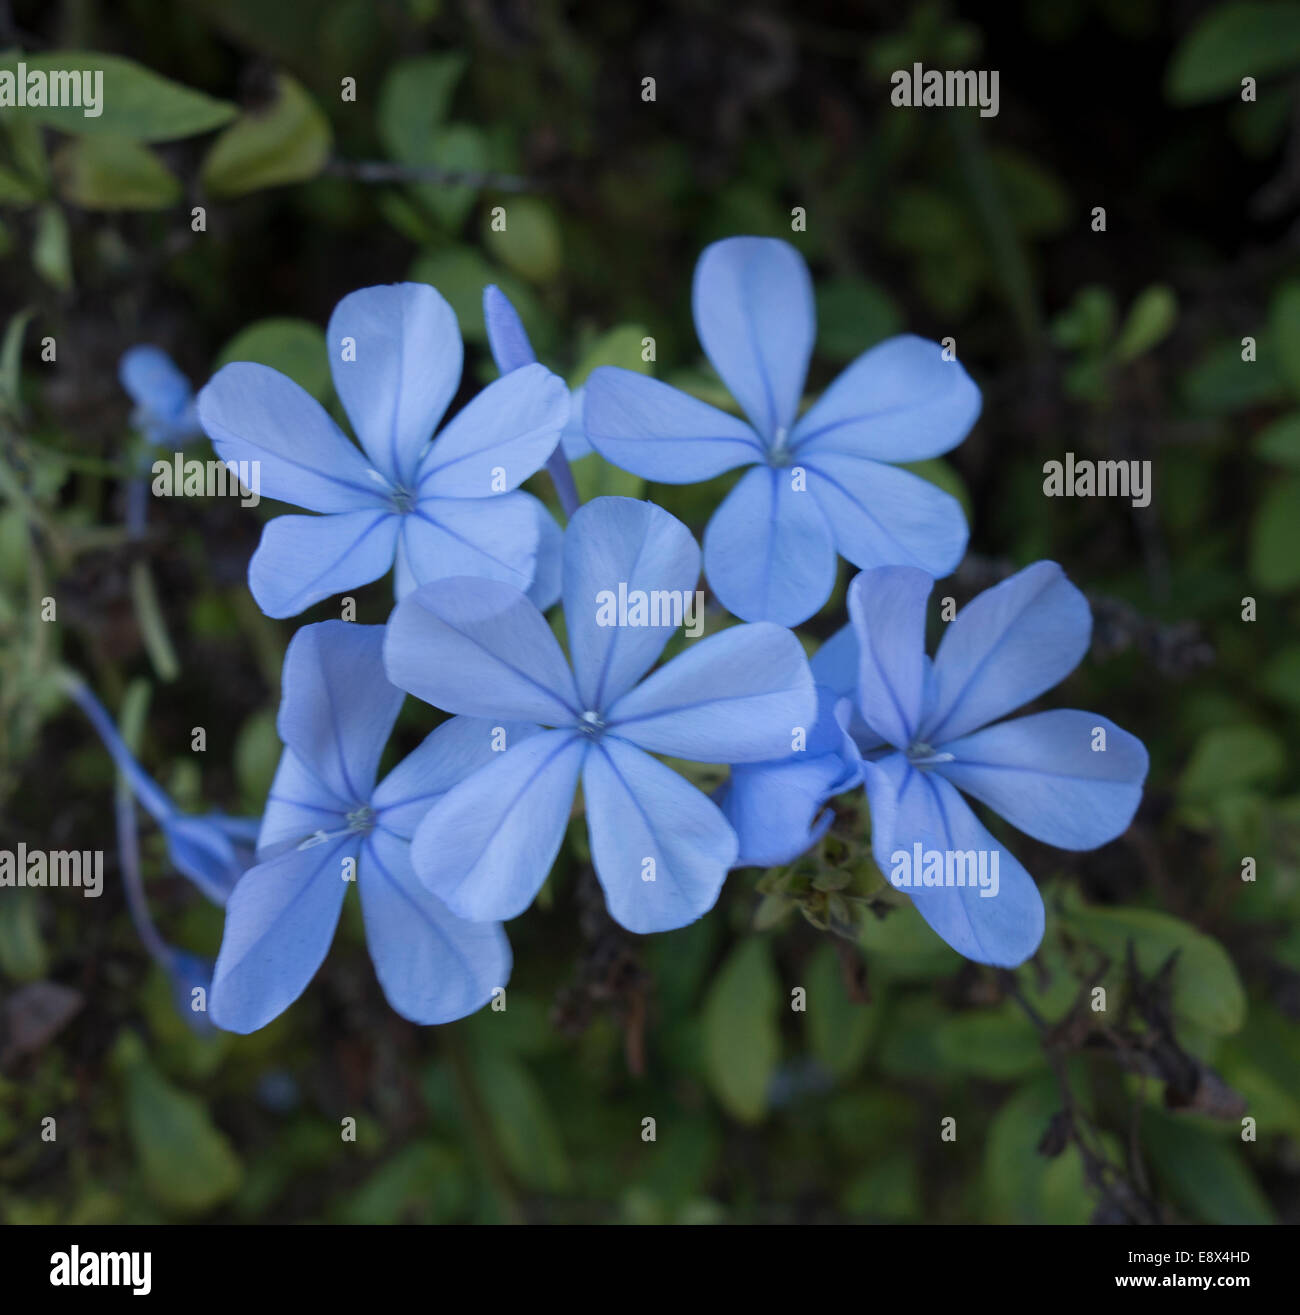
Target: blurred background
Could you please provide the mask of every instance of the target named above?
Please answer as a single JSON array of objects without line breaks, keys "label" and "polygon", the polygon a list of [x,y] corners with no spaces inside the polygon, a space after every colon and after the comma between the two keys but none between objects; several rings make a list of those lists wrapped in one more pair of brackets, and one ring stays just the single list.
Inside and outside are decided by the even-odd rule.
[{"label": "blurred background", "polygon": [[[105,894],[0,889],[0,1218],[6,1223],[120,1221],[1046,1222],[1300,1220],[1300,597],[1300,5],[1091,0],[1038,3],[564,4],[555,0],[7,1],[0,7],[0,62],[90,50],[115,56],[104,114],[0,112],[0,845],[105,850]],[[642,940],[606,919],[578,821],[538,905],[509,927],[516,958],[507,1011],[432,1030],[406,1024],[383,1001],[352,900],[323,971],[285,1016],[246,1039],[195,1030],[130,918],[117,858],[112,761],[53,678],[59,663],[81,672],[121,724],[145,766],[184,809],[256,816],[275,766],[279,666],[295,623],[268,621],[248,597],[245,566],[273,505],[245,511],[234,499],[148,499],[146,535],[128,537],[124,489],[142,454],[116,363],[137,342],[164,346],[197,388],[226,359],[265,360],[334,406],[321,329],[338,298],[359,286],[408,278],[432,282],[455,307],[468,345],[461,403],[496,373],[484,343],[480,291],[494,281],[515,301],[543,361],[575,383],[600,362],[643,369],[725,404],[696,344],[688,302],[693,261],[711,239],[742,233],[782,235],[806,255],[817,286],[819,332],[809,390],[893,332],[949,337],[985,395],[982,419],[959,450],[922,471],[962,497],[972,524],[971,555],[943,592],[963,600],[1030,560],[1053,557],[1092,598],[1094,651],[1045,705],[1092,708],[1142,737],[1152,753],[1147,795],[1129,834],[1096,853],[1068,854],[1009,837],[1050,905],[1042,952],[1013,976],[966,964],[878,887],[857,802],[846,795],[824,845],[788,871],[733,873],[714,912],[692,928]],[[140,841],[149,908],[166,944],[214,957],[223,915],[176,872],[152,823]],[[892,108],[889,75],[919,59],[927,68],[999,70],[1000,113]],[[1152,461],[1152,503],[1042,496],[1043,465],[1066,454]],[[650,496],[700,532],[728,484],[652,488],[589,457],[577,468],[582,491]],[[408,699],[389,757],[409,751],[432,726],[430,710]],[[392,596],[386,581],[357,591],[358,621],[383,622]],[[802,629],[811,645],[844,624],[843,577],[830,607]]]}]

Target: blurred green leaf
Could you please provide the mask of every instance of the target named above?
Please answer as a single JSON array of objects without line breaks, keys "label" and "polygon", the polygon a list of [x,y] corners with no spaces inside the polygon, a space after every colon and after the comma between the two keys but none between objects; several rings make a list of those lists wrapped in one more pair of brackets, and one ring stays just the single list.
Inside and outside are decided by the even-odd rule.
[{"label": "blurred green leaf", "polygon": [[1242,77],[1261,79],[1300,65],[1300,3],[1249,3],[1223,4],[1205,14],[1177,47],[1166,72],[1165,93],[1173,103],[1187,105],[1240,92]]},{"label": "blurred green leaf", "polygon": [[89,118],[82,107],[72,105],[0,109],[0,119],[7,115],[25,115],[42,124],[65,132],[81,134],[102,133],[124,136],[139,141],[169,141],[201,134],[230,121],[237,112],[234,106],[164,78],[130,59],[97,51],[61,51],[39,55],[8,53],[0,57],[0,70],[14,71],[21,60],[30,72],[82,71],[103,72],[99,115]]},{"label": "blurred green leaf", "polygon": [[1263,460],[1271,461],[1300,471],[1300,411],[1289,413],[1273,421],[1255,437],[1253,448],[1255,455]]},{"label": "blurred green leaf", "polygon": [[32,250],[33,265],[42,278],[59,291],[67,291],[72,287],[73,279],[67,222],[62,208],[50,201],[40,208]]},{"label": "blurred green leaf", "polygon": [[462,52],[435,55],[423,55],[397,61],[389,71],[380,90],[377,117],[378,132],[391,159],[399,162],[416,165],[428,162],[426,151],[434,130],[444,122],[454,91],[465,70],[467,58]]},{"label": "blurred green leaf", "polygon": [[180,183],[153,151],[129,138],[109,135],[71,137],[54,156],[53,168],[60,195],[67,201],[82,208],[105,210],[148,210],[164,208],[176,203],[182,195]]},{"label": "blurred green leaf", "polygon": [[511,1054],[497,1048],[483,1048],[476,1053],[473,1060],[477,1078],[477,1088],[503,1157],[511,1170],[524,1185],[540,1191],[561,1192],[568,1188],[570,1181],[569,1165],[554,1119],[541,1089],[527,1067]]},{"label": "blurred green leaf", "polygon": [[202,177],[205,189],[215,197],[231,197],[268,187],[314,178],[326,164],[332,144],[332,132],[328,120],[306,90],[286,73],[276,76],[274,97],[268,105],[244,113],[215,140],[203,164]]},{"label": "blurred green leaf", "polygon": [[1145,289],[1133,302],[1115,348],[1116,357],[1122,362],[1134,360],[1160,343],[1172,329],[1177,316],[1177,302],[1173,292],[1167,285],[1155,284]]},{"label": "blurred green leaf", "polygon": [[902,314],[892,297],[878,285],[857,277],[838,277],[819,282],[816,287],[817,353],[831,361],[848,362],[879,342],[901,331],[903,325]]},{"label": "blurred green leaf", "polygon": [[780,993],[767,942],[756,936],[741,942],[717,972],[704,1002],[703,1015],[705,1075],[720,1104],[736,1119],[750,1124],[760,1121],[766,1111],[769,1084],[781,1053],[776,1011],[780,1008]]},{"label": "blurred green leaf", "polygon": [[1286,397],[1286,385],[1264,341],[1257,343],[1257,360],[1243,360],[1241,341],[1237,338],[1223,343],[1211,350],[1184,373],[1181,382],[1182,400],[1192,414],[1228,414],[1258,405],[1279,402]]},{"label": "blurred green leaf", "polygon": [[1250,576],[1262,589],[1279,592],[1290,589],[1300,582],[1300,475],[1291,475],[1271,483],[1251,523],[1250,559]]},{"label": "blurred green leaf", "polygon": [[38,901],[29,888],[9,888],[0,896],[0,972],[13,981],[26,982],[37,980],[45,976],[48,969],[48,957],[38,920]]},{"label": "blurred green leaf", "polygon": [[218,356],[214,370],[234,361],[250,361],[269,366],[288,376],[319,401],[326,402],[332,391],[332,385],[325,334],[318,326],[304,320],[275,317],[251,323],[227,343]]},{"label": "blurred green leaf", "polygon": [[1023,1077],[1041,1069],[1043,1056],[1037,1031],[1023,1016],[1009,1012],[967,1011],[946,1019],[938,1029],[936,1043],[939,1052],[954,1070],[1002,1081]]},{"label": "blurred green leaf", "polygon": [[842,977],[839,955],[831,944],[823,943],[810,959],[807,969],[807,1008],[805,1022],[811,1053],[830,1071],[840,1078],[855,1072],[864,1057],[879,1020],[879,1007],[874,1004],[858,1004],[849,999]]},{"label": "blurred green leaf", "polygon": [[[1062,1103],[1056,1084],[1046,1077],[1028,1083],[1001,1107],[988,1130],[984,1145],[984,1188],[992,1222],[1020,1224],[1080,1224],[1088,1222],[1092,1203],[1085,1186],[1083,1165],[1077,1148],[1071,1145],[1053,1159],[1042,1155],[1037,1149]],[[958,1113],[959,1137],[963,1120]]]},{"label": "blurred green leaf", "polygon": [[1286,761],[1285,744],[1274,732],[1262,726],[1241,725],[1211,728],[1198,739],[1178,786],[1180,798],[1193,803],[1205,801],[1245,786],[1267,783],[1280,776]]},{"label": "blurred green leaf", "polygon": [[1237,1150],[1211,1133],[1186,1122],[1148,1109],[1143,1114],[1141,1143],[1155,1169],[1176,1201],[1197,1221],[1215,1224],[1268,1224],[1276,1222],[1272,1208]]},{"label": "blurred green leaf", "polygon": [[560,229],[550,205],[538,199],[522,196],[505,202],[505,227],[503,231],[489,226],[484,238],[485,244],[491,253],[513,272],[533,283],[547,283],[557,276],[561,267],[562,247]]}]

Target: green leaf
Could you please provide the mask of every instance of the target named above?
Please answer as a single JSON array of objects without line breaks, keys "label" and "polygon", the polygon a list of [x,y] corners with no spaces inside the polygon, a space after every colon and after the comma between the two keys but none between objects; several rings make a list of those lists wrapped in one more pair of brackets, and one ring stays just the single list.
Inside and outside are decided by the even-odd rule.
[{"label": "green leaf", "polygon": [[937,1030],[936,1043],[939,1053],[955,1071],[1004,1081],[1028,1075],[1042,1069],[1043,1056],[1037,1032],[1022,1015],[1007,1012],[968,1011],[946,1019]]},{"label": "green leaf", "polygon": [[515,273],[533,283],[546,283],[557,276],[561,263],[561,238],[558,224],[549,205],[535,198],[519,197],[505,203],[505,227],[503,232],[490,227],[485,236],[485,244],[498,259]]},{"label": "green leaf", "polygon": [[330,397],[332,386],[325,334],[318,326],[307,321],[284,317],[271,317],[249,325],[228,342],[219,355],[216,368],[235,361],[251,361],[274,368],[292,379],[318,400],[324,402]]},{"label": "green leaf", "polygon": [[315,177],[326,163],[333,142],[330,124],[311,96],[297,81],[282,72],[276,76],[275,94],[269,105],[245,113],[218,137],[204,161],[202,176],[205,189],[216,197],[236,196],[267,187],[297,182]]},{"label": "green leaf", "polygon": [[21,398],[21,353],[27,326],[34,312],[28,307],[13,315],[6,326],[0,345],[0,410],[16,416],[20,408]]},{"label": "green leaf", "polygon": [[1245,787],[1270,783],[1282,774],[1287,759],[1284,742],[1273,731],[1261,726],[1247,725],[1213,727],[1202,734],[1195,745],[1178,787],[1180,799],[1193,804],[1208,802],[1222,795]]},{"label": "green leaf", "polygon": [[1071,1144],[1057,1157],[1047,1158],[1037,1149],[1062,1103],[1054,1080],[1044,1078],[1022,1087],[997,1113],[985,1138],[984,1187],[993,1223],[1078,1224],[1087,1223],[1092,1209],[1079,1150]]},{"label": "green leaf", "polygon": [[1184,373],[1180,383],[1183,404],[1192,412],[1216,415],[1228,414],[1258,405],[1278,402],[1286,398],[1287,388],[1274,357],[1264,339],[1257,343],[1257,360],[1243,360],[1240,338],[1219,344]]},{"label": "green leaf", "polygon": [[1099,352],[1108,345],[1115,332],[1117,310],[1114,295],[1102,285],[1088,285],[1078,291],[1069,307],[1056,316],[1051,325],[1052,338],[1059,346],[1088,353]]},{"label": "green leaf", "polygon": [[180,183],[157,156],[148,148],[127,137],[101,135],[92,137],[73,137],[54,156],[53,168],[60,195],[68,202],[87,209],[114,210],[146,210],[159,209],[175,204],[183,194]]},{"label": "green leaf", "polygon": [[838,362],[850,361],[880,341],[899,332],[903,326],[901,312],[892,297],[878,285],[857,277],[837,277],[818,285],[816,295],[817,349],[827,359]]},{"label": "green leaf", "polygon": [[1128,362],[1152,349],[1168,335],[1174,324],[1177,313],[1177,302],[1173,291],[1166,285],[1156,284],[1148,287],[1133,302],[1115,348],[1115,354],[1120,361]]},{"label": "green leaf", "polygon": [[38,900],[30,889],[7,889],[0,900],[0,972],[12,980],[23,982],[38,980],[46,975],[48,964],[48,957],[38,922]]},{"label": "green leaf", "polygon": [[1217,941],[1176,918],[1150,910],[1124,907],[1110,908],[1084,906],[1076,897],[1067,900],[1064,922],[1070,933],[1100,948],[1112,960],[1108,976],[1112,998],[1123,986],[1128,944],[1131,940],[1139,969],[1147,977],[1156,974],[1175,951],[1179,954],[1173,970],[1172,1003],[1175,1014],[1186,1022],[1215,1035],[1231,1034],[1240,1028],[1246,1015],[1246,996],[1231,958]]},{"label": "green leaf", "polygon": [[474,1057],[479,1093],[503,1157],[514,1175],[526,1186],[543,1192],[562,1192],[570,1185],[570,1168],[554,1120],[543,1093],[528,1068],[511,1054],[495,1047],[481,1049]]},{"label": "green leaf", "polygon": [[1237,1150],[1212,1133],[1187,1122],[1147,1109],[1142,1116],[1141,1144],[1170,1195],[1197,1221],[1215,1224],[1270,1224],[1276,1222],[1273,1209]]},{"label": "green leaf", "polygon": [[645,479],[613,465],[597,453],[592,452],[570,463],[575,485],[581,502],[585,503],[602,496],[617,496],[641,499],[646,495],[647,483]]},{"label": "green leaf", "polygon": [[487,339],[482,307],[483,290],[488,284],[496,284],[509,299],[519,314],[536,350],[546,336],[547,325],[532,291],[517,279],[489,263],[476,249],[461,244],[420,255],[413,264],[409,276],[414,281],[429,283],[441,293],[456,314],[462,334],[468,342],[485,343]]},{"label": "green leaf", "polygon": [[706,1078],[717,1099],[729,1113],[742,1122],[757,1123],[766,1112],[769,1083],[779,1058],[780,1048],[777,1020],[779,989],[766,940],[754,937],[742,942],[717,972],[703,1006],[703,1038]]},{"label": "green leaf", "polygon": [[[466,175],[485,173],[490,165],[490,147],[486,134],[474,125],[452,124],[435,130],[428,138],[420,158],[409,162],[413,164],[435,167],[451,174]],[[477,187],[464,183],[415,183],[413,190],[449,230],[456,231],[461,227],[478,194]]]},{"label": "green leaf", "polygon": [[0,205],[25,206],[33,203],[41,197],[43,191],[37,184],[0,164]]},{"label": "green leaf", "polygon": [[102,72],[102,94],[99,100],[100,114],[88,118],[81,107],[29,107],[0,110],[0,115],[25,115],[42,124],[65,132],[81,134],[114,134],[140,141],[170,141],[201,134],[230,121],[237,112],[233,105],[177,84],[126,58],[95,51],[62,51],[44,55],[7,54],[0,58],[0,69],[14,72],[21,60],[29,72],[81,71]]},{"label": "green leaf", "polygon": [[603,334],[588,348],[568,382],[573,390],[582,387],[593,370],[602,366],[614,366],[647,375],[651,373],[650,364],[643,359],[643,341],[649,333],[642,325],[626,324],[615,327]]},{"label": "green leaf", "polygon": [[1250,555],[1250,571],[1252,579],[1264,590],[1282,592],[1300,583],[1300,475],[1291,475],[1270,484],[1255,514],[1251,526]]},{"label": "green leaf", "polygon": [[168,1083],[144,1056],[137,1039],[134,1045],[119,1045],[119,1061],[123,1068],[126,1087],[126,1120],[147,1188],[158,1201],[180,1215],[205,1213],[237,1192],[243,1177],[242,1164],[227,1138],[213,1125],[202,1101]]},{"label": "green leaf", "polygon": [[269,709],[264,709],[247,717],[236,738],[234,755],[236,779],[245,801],[252,810],[259,811],[267,799],[272,781],[282,753],[282,746],[276,727],[275,713]]},{"label": "green leaf", "polygon": [[59,291],[68,291],[72,286],[73,278],[67,221],[60,207],[52,201],[42,206],[39,212],[32,250],[33,266],[43,279]]},{"label": "green leaf", "polygon": [[377,117],[379,135],[390,157],[396,161],[408,164],[427,163],[427,146],[434,132],[444,122],[452,95],[466,67],[467,59],[463,53],[424,55],[398,61],[387,75],[380,90]]},{"label": "green leaf", "polygon": [[805,1023],[811,1052],[829,1071],[839,1077],[847,1076],[857,1068],[866,1052],[879,1020],[879,1007],[875,1004],[858,1004],[849,999],[842,977],[839,955],[831,944],[823,943],[811,958],[807,970],[807,1001]]},{"label": "green leaf", "polygon": [[1270,328],[1274,338],[1279,369],[1294,393],[1300,394],[1300,280],[1291,280],[1282,285],[1275,293],[1270,304]]},{"label": "green leaf", "polygon": [[1233,3],[1216,7],[1203,17],[1179,45],[1172,58],[1165,79],[1166,97],[1176,104],[1192,104],[1240,92],[1242,77],[1264,78],[1300,65],[1300,3]]},{"label": "green leaf", "polygon": [[1254,454],[1262,460],[1272,461],[1295,470],[1300,470],[1300,410],[1275,419],[1256,436],[1253,445]]}]

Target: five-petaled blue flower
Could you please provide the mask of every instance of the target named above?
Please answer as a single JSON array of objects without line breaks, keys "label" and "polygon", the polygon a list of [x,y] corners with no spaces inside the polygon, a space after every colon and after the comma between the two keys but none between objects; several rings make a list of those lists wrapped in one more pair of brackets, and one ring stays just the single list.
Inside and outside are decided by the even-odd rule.
[{"label": "five-petaled blue flower", "polygon": [[395,587],[398,598],[424,582],[449,575],[488,577],[529,590],[537,575],[538,551],[549,515],[539,501],[517,489],[553,452],[569,411],[564,383],[538,363],[515,369],[481,391],[429,443],[461,380],[463,347],[455,314],[442,296],[429,285],[410,283],[364,288],[343,298],[330,319],[328,339],[334,386],[362,447],[352,444],[316,400],[282,373],[248,361],[228,364],[204,387],[199,398],[199,419],[223,460],[260,462],[261,493],[325,515],[279,517],[269,522],[249,566],[249,586],[263,612],[285,618],[333,594],[373,581],[396,563]]},{"label": "five-petaled blue flower", "polygon": [[849,366],[802,417],[797,416],[815,336],[814,296],[807,267],[796,249],[777,239],[738,237],[714,243],[701,254],[694,276],[693,307],[697,334],[706,355],[748,418],[748,423],[651,378],[612,366],[596,369],[587,382],[584,421],[588,441],[612,463],[651,480],[675,484],[703,480],[740,466],[751,466],[713,516],[704,537],[704,567],[721,604],[740,618],[796,625],[819,610],[833,591],[838,553],[860,568],[906,563],[941,578],[957,567],[969,535],[957,500],[917,475],[887,463],[919,461],[949,451],[965,437],[980,411],[980,392],[957,360],[944,360],[940,346],[913,336],[897,336],[867,351]]},{"label": "five-petaled blue flower", "polygon": [[562,844],[578,780],[582,781],[592,860],[612,917],[639,934],[674,929],[697,919],[712,906],[737,855],[737,835],[715,803],[651,753],[708,763],[763,761],[785,752],[817,713],[812,678],[800,644],[791,632],[770,623],[736,626],[699,641],[643,680],[673,632],[671,625],[602,624],[602,600],[612,595],[686,599],[699,580],[699,548],[683,524],[654,504],[610,496],[584,505],[572,518],[564,536],[563,606],[572,670],[543,615],[521,592],[496,581],[451,578],[426,585],[398,603],[386,629],[385,662],[391,681],[441,709],[499,723],[509,718],[551,727],[507,748],[497,760],[446,793],[417,826],[411,858],[420,880],[462,917],[505,920],[523,912],[541,887]]},{"label": "five-petaled blue flower", "polygon": [[201,435],[195,396],[190,382],[163,350],[153,345],[138,345],[127,350],[120,359],[118,370],[120,383],[135,405],[130,421],[150,443],[161,446],[179,446]]},{"label": "five-petaled blue flower", "polygon": [[1083,658],[1091,636],[1091,614],[1086,600],[1055,563],[1039,561],[976,597],[949,624],[931,663],[924,652],[925,607],[934,581],[915,567],[884,567],[857,575],[849,589],[850,626],[829,641],[830,655],[818,677],[850,698],[849,729],[858,751],[870,806],[873,854],[883,873],[891,874],[897,856],[921,852],[998,857],[997,885],[920,884],[921,873],[910,872],[907,892],[926,921],[949,945],[971,960],[1007,967],[1019,965],[1035,951],[1043,934],[1044,907],[1036,886],[1022,865],[992,837],[958,791],[971,796],[1035,839],[1067,850],[1091,850],[1125,831],[1139,803],[1148,765],[1148,753],[1137,738],[1097,714],[1070,709],[1043,711],[990,725],[1059,683]]},{"label": "five-petaled blue flower", "polygon": [[404,696],[385,679],[382,658],[383,627],[328,621],[301,628],[286,653],[278,728],[286,747],[273,782],[259,837],[259,862],[242,877],[227,902],[225,931],[214,974],[209,1010],[217,1026],[244,1034],[269,1023],[301,994],[327,954],[351,879],[359,888],[368,946],[384,993],[397,1013],[422,1025],[452,1021],[479,1009],[507,980],[511,965],[510,948],[500,925],[460,920],[417,882],[409,864],[410,836],[417,822],[443,792],[491,758],[492,726],[461,718],[442,724],[377,785],[378,764]]}]

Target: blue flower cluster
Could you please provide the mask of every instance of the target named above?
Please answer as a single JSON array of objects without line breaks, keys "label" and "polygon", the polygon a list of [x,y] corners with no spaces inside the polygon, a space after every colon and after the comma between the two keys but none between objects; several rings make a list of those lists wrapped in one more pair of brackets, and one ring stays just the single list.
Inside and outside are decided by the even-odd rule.
[{"label": "blue flower cluster", "polygon": [[[1121,834],[1136,811],[1148,763],[1142,743],[1100,716],[1067,709],[1000,720],[1061,681],[1085,655],[1092,621],[1084,598],[1053,562],[1037,562],[974,600],[949,623],[933,659],[925,656],[925,613],[933,582],[959,565],[969,533],[958,502],[904,466],[958,446],[980,414],[980,390],[939,345],[904,335],[872,347],[803,410],[816,326],[811,278],[799,252],[782,241],[740,236],[707,247],[696,267],[692,302],[699,343],[741,415],[634,372],[603,366],[575,393],[536,359],[517,314],[497,288],[485,290],[485,324],[501,376],[444,420],[462,383],[463,348],[455,315],[438,291],[422,283],[365,288],[342,299],[327,328],[333,382],[356,442],[300,386],[262,364],[228,364],[199,392],[197,418],[223,460],[260,462],[263,494],[314,513],[271,519],[249,566],[249,588],[265,613],[281,618],[393,572],[396,606],[385,627],[330,620],[301,628],[287,650],[278,725],[284,747],[251,865],[230,892],[210,1003],[215,1023],[241,1033],[264,1026],[303,992],[327,952],[350,881],[358,885],[371,957],[391,1006],[416,1023],[448,1022],[481,1007],[506,985],[512,958],[501,924],[525,911],[547,878],[570,824],[578,785],[593,865],[613,918],[637,934],[680,928],[709,911],[732,867],[792,862],[826,832],[831,796],[863,787],[870,807],[872,853],[884,873],[913,850],[996,854],[997,885],[916,880],[905,887],[923,918],[954,949],[977,962],[1014,967],[1036,951],[1044,926],[1043,902],[1026,870],[985,828],[962,796],[972,797],[1030,836],[1067,849],[1093,848]],[[579,507],[566,460],[591,451],[656,483],[692,483],[745,467],[697,544],[686,527],[654,503],[606,496]],[[128,372],[149,431],[187,424],[188,399],[151,356]],[[382,780],[377,769],[406,692],[450,716]],[[792,630],[828,603],[842,556],[859,570],[849,588],[849,624],[811,656]],[[702,571],[716,600],[737,619],[658,663],[696,597]],[[728,782],[712,798],[661,758],[730,767]],[[545,467],[568,516],[565,530],[521,484]]]}]

